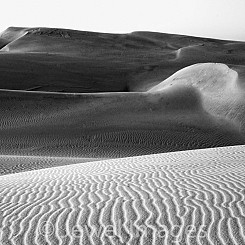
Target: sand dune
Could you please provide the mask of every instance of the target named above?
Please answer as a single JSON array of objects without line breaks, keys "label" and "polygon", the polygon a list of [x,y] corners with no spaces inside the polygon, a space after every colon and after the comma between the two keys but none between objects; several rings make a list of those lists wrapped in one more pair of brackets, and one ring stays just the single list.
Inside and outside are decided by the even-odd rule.
[{"label": "sand dune", "polygon": [[174,73],[183,68],[197,63],[212,62],[230,64],[245,65],[244,50],[245,44],[242,42],[226,41],[177,35],[148,32],[137,32],[126,34],[111,34],[86,32],[63,29],[45,28],[16,28],[12,27],[3,32],[0,37],[0,43],[6,43],[0,51],[0,89],[74,92],[137,92],[146,91],[166,79]]},{"label": "sand dune", "polygon": [[107,158],[124,157],[166,152],[233,145],[245,144],[245,138],[244,132],[245,112],[244,71],[243,66],[232,66],[232,69],[223,64],[205,63],[184,68],[152,88],[148,92],[114,93],[85,93],[35,92],[19,90],[10,90],[4,89],[0,91],[1,112],[0,125],[0,148],[2,154],[7,155],[67,157],[94,158]]},{"label": "sand dune", "polygon": [[0,206],[1,214],[0,225],[1,229],[0,238],[3,244],[175,244],[240,244],[245,244],[245,218],[244,193],[245,185],[244,178],[245,146],[230,147],[199,150],[144,156],[97,162],[84,163],[42,170],[0,176],[0,187],[1,199]]},{"label": "sand dune", "polygon": [[9,155],[51,156],[56,157],[109,158],[122,157],[183,150],[232,145],[244,144],[244,134],[228,120],[208,112],[203,105],[201,93],[196,88],[183,85],[167,87],[160,92],[130,93],[108,93],[84,94],[40,93],[41,92],[9,91],[5,90],[0,92],[1,111],[0,126],[0,146],[2,154]]},{"label": "sand dune", "polygon": [[228,120],[234,124],[242,132],[244,132],[245,112],[245,90],[244,67],[233,66],[231,70],[227,65],[221,64],[206,63],[204,64],[196,64],[185,68],[179,71],[161,83],[149,90],[151,92],[160,92],[169,87],[178,85],[195,87],[200,92],[202,99],[202,104],[205,110],[211,114]]},{"label": "sand dune", "polygon": [[2,154],[8,155],[66,157],[93,158],[110,158],[152,154],[165,152],[235,145],[245,144],[244,126],[245,118],[245,90],[244,86],[245,76],[244,66],[232,65],[231,69],[226,64],[210,63],[197,64],[184,68],[145,92],[68,93],[39,91],[11,90],[4,89],[0,90],[1,113],[0,124],[0,148]]},{"label": "sand dune", "polygon": [[55,167],[60,166],[73,164],[78,163],[96,161],[100,159],[92,158],[80,158],[56,157],[34,156],[29,156],[7,155],[0,155],[0,175],[4,175],[8,174],[21,172],[35,170],[39,169]]}]

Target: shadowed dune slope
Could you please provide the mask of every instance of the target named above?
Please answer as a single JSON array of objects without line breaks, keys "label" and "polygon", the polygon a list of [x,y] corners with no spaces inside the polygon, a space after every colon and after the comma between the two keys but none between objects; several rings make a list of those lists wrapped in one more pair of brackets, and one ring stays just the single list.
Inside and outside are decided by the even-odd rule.
[{"label": "shadowed dune slope", "polygon": [[111,92],[146,91],[156,85],[184,67],[197,63],[208,62],[216,62],[230,64],[245,65],[245,44],[241,42],[226,41],[177,35],[148,32],[135,32],[128,34],[113,34],[86,32],[63,29],[45,28],[20,28],[10,27],[0,35],[0,44],[2,48],[0,52],[0,89],[49,91],[72,92]]},{"label": "shadowed dune slope", "polygon": [[[3,244],[150,244],[202,244],[228,244],[245,244],[245,207],[244,203],[245,177],[245,146],[230,147],[218,148],[152,155],[105,161],[76,164],[67,166],[8,175],[0,176],[0,228],[0,239]],[[195,228],[190,235],[190,227]]]},{"label": "shadowed dune slope", "polygon": [[10,91],[5,90],[0,92],[1,113],[0,124],[0,145],[1,153],[7,155],[37,155],[59,157],[77,157],[108,158],[121,157],[202,148],[232,145],[245,144],[244,134],[227,119],[208,113],[203,107],[202,94],[194,87],[180,85],[164,88],[161,92],[131,93],[113,93],[79,94],[45,93],[36,92]]}]

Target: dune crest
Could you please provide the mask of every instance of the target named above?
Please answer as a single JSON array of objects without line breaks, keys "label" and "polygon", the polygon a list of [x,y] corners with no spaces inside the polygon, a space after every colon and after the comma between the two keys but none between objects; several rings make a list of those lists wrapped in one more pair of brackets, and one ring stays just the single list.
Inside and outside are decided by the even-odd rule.
[{"label": "dune crest", "polygon": [[13,42],[23,37],[28,33],[28,29],[26,28],[11,27],[0,33],[0,49],[3,51],[9,51],[8,45]]},{"label": "dune crest", "polygon": [[159,93],[172,86],[178,85],[195,88],[201,95],[203,108],[210,114],[231,122],[242,133],[244,133],[245,109],[245,92],[244,85],[245,81],[244,76],[245,75],[239,76],[240,71],[243,75],[245,71],[238,67],[237,66],[238,73],[235,66],[232,70],[226,64],[209,63],[203,64],[196,64],[185,68],[177,72],[159,84],[149,90],[149,92],[157,92]]},{"label": "dune crest", "polygon": [[102,159],[90,158],[86,158],[64,157],[54,157],[36,156],[14,155],[0,155],[0,175],[3,175],[15,173],[28,171],[46,168],[50,168],[60,166],[73,164],[78,163],[95,161],[102,160]]}]

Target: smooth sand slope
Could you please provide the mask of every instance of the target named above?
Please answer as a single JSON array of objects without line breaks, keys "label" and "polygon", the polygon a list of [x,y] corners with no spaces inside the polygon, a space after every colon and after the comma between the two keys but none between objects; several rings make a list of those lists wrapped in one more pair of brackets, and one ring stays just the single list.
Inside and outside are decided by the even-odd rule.
[{"label": "smooth sand slope", "polygon": [[240,245],[245,244],[245,205],[244,201],[245,179],[245,146],[228,147],[143,156],[113,160],[76,164],[67,166],[8,175],[0,176],[0,229],[0,239],[2,245],[13,244],[116,244],[210,244]]}]

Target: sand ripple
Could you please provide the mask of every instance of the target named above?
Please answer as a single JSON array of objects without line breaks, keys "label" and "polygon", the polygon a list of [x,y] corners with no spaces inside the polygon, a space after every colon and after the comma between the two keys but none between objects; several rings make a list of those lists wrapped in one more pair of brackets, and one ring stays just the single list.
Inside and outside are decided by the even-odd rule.
[{"label": "sand ripple", "polygon": [[245,244],[245,206],[244,202],[245,186],[245,175],[244,146],[227,147],[143,156],[78,164],[15,174],[0,176],[0,206],[1,216],[0,223],[1,229],[0,238],[3,245],[8,244],[175,244],[240,244]]}]

